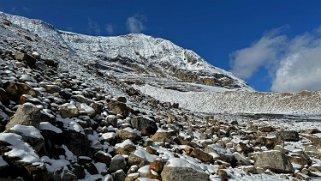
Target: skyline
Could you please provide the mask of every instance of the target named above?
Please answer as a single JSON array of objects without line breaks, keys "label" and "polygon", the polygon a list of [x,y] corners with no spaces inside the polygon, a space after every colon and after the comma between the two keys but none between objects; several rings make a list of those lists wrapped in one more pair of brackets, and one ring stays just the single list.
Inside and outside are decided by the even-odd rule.
[{"label": "skyline", "polygon": [[184,48],[193,50],[211,64],[217,67],[230,71],[247,82],[258,91],[297,91],[306,89],[313,90],[321,90],[321,51],[321,1],[311,1],[307,3],[303,1],[263,1],[259,3],[252,0],[242,1],[205,1],[189,3],[183,3],[167,1],[114,1],[110,0],[78,1],[73,0],[66,2],[61,0],[44,2],[38,0],[28,1],[20,1],[16,0],[10,1],[0,0],[0,11],[42,20],[54,25],[58,29],[91,35],[112,36],[130,33],[142,33],[156,37],[167,39]]}]

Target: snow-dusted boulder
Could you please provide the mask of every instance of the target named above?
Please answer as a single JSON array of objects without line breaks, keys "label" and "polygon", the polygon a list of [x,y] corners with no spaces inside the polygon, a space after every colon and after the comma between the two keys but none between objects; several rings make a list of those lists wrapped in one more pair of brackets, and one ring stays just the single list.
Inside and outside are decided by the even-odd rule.
[{"label": "snow-dusted boulder", "polygon": [[174,181],[172,180],[179,181],[208,181],[209,179],[209,175],[202,170],[201,168],[196,165],[192,164],[181,158],[172,158],[167,161],[167,162],[161,174],[161,176],[163,181]]}]

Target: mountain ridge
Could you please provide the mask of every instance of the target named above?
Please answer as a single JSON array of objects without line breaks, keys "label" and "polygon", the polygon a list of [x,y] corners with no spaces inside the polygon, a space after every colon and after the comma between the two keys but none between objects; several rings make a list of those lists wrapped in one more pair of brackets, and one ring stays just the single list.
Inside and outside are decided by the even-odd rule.
[{"label": "mountain ridge", "polygon": [[177,79],[178,81],[194,83],[227,88],[227,89],[253,91],[245,82],[237,78],[228,72],[213,66],[208,63],[193,51],[184,49],[167,40],[159,38],[154,38],[150,36],[142,34],[132,34],[110,37],[84,35],[65,31],[61,31],[49,24],[39,20],[34,20],[18,16],[1,13],[2,17],[7,19],[14,24],[30,31],[50,42],[54,42],[57,45],[68,49],[81,59],[84,59],[84,63],[92,64],[96,67],[110,70],[119,73],[127,74],[129,70],[135,74],[144,74],[148,76],[160,77],[173,79]]}]

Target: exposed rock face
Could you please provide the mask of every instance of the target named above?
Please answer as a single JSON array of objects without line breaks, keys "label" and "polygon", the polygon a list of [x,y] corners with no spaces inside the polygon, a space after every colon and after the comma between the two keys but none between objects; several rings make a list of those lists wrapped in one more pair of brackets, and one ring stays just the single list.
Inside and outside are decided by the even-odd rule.
[{"label": "exposed rock face", "polygon": [[189,163],[184,160],[173,158],[167,162],[161,174],[162,178],[163,181],[174,181],[172,180],[179,181],[208,181],[209,177],[205,172],[201,171],[201,169],[194,165],[190,165]]},{"label": "exposed rock face", "polygon": [[294,171],[294,170],[291,164],[287,158],[284,153],[281,152],[276,150],[271,150],[273,151],[268,151],[262,152],[257,154],[255,164],[256,167],[264,168],[265,169],[269,169],[279,173],[290,173]]}]

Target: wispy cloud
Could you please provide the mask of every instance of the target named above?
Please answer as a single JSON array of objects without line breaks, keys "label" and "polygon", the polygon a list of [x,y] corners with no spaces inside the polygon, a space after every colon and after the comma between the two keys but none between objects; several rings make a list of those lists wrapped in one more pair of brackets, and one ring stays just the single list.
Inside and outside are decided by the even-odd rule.
[{"label": "wispy cloud", "polygon": [[109,35],[113,34],[114,32],[114,26],[111,24],[107,24],[106,26],[106,30]]},{"label": "wispy cloud", "polygon": [[287,38],[287,36],[276,33],[262,35],[263,37],[248,47],[234,52],[231,56],[231,61],[232,71],[241,78],[249,78],[261,67],[266,68],[270,73],[270,77],[272,80],[271,90],[278,92],[292,91],[311,90],[321,90],[321,27],[316,30],[299,35],[291,39]]},{"label": "wispy cloud", "polygon": [[101,28],[98,22],[95,21],[89,18],[88,19],[88,33],[94,35],[100,35],[101,33]]},{"label": "wispy cloud", "polygon": [[140,33],[146,29],[144,28],[146,28],[144,24],[146,20],[147,19],[143,16],[139,15],[135,15],[135,16],[128,17],[126,22],[127,28],[130,33]]}]

